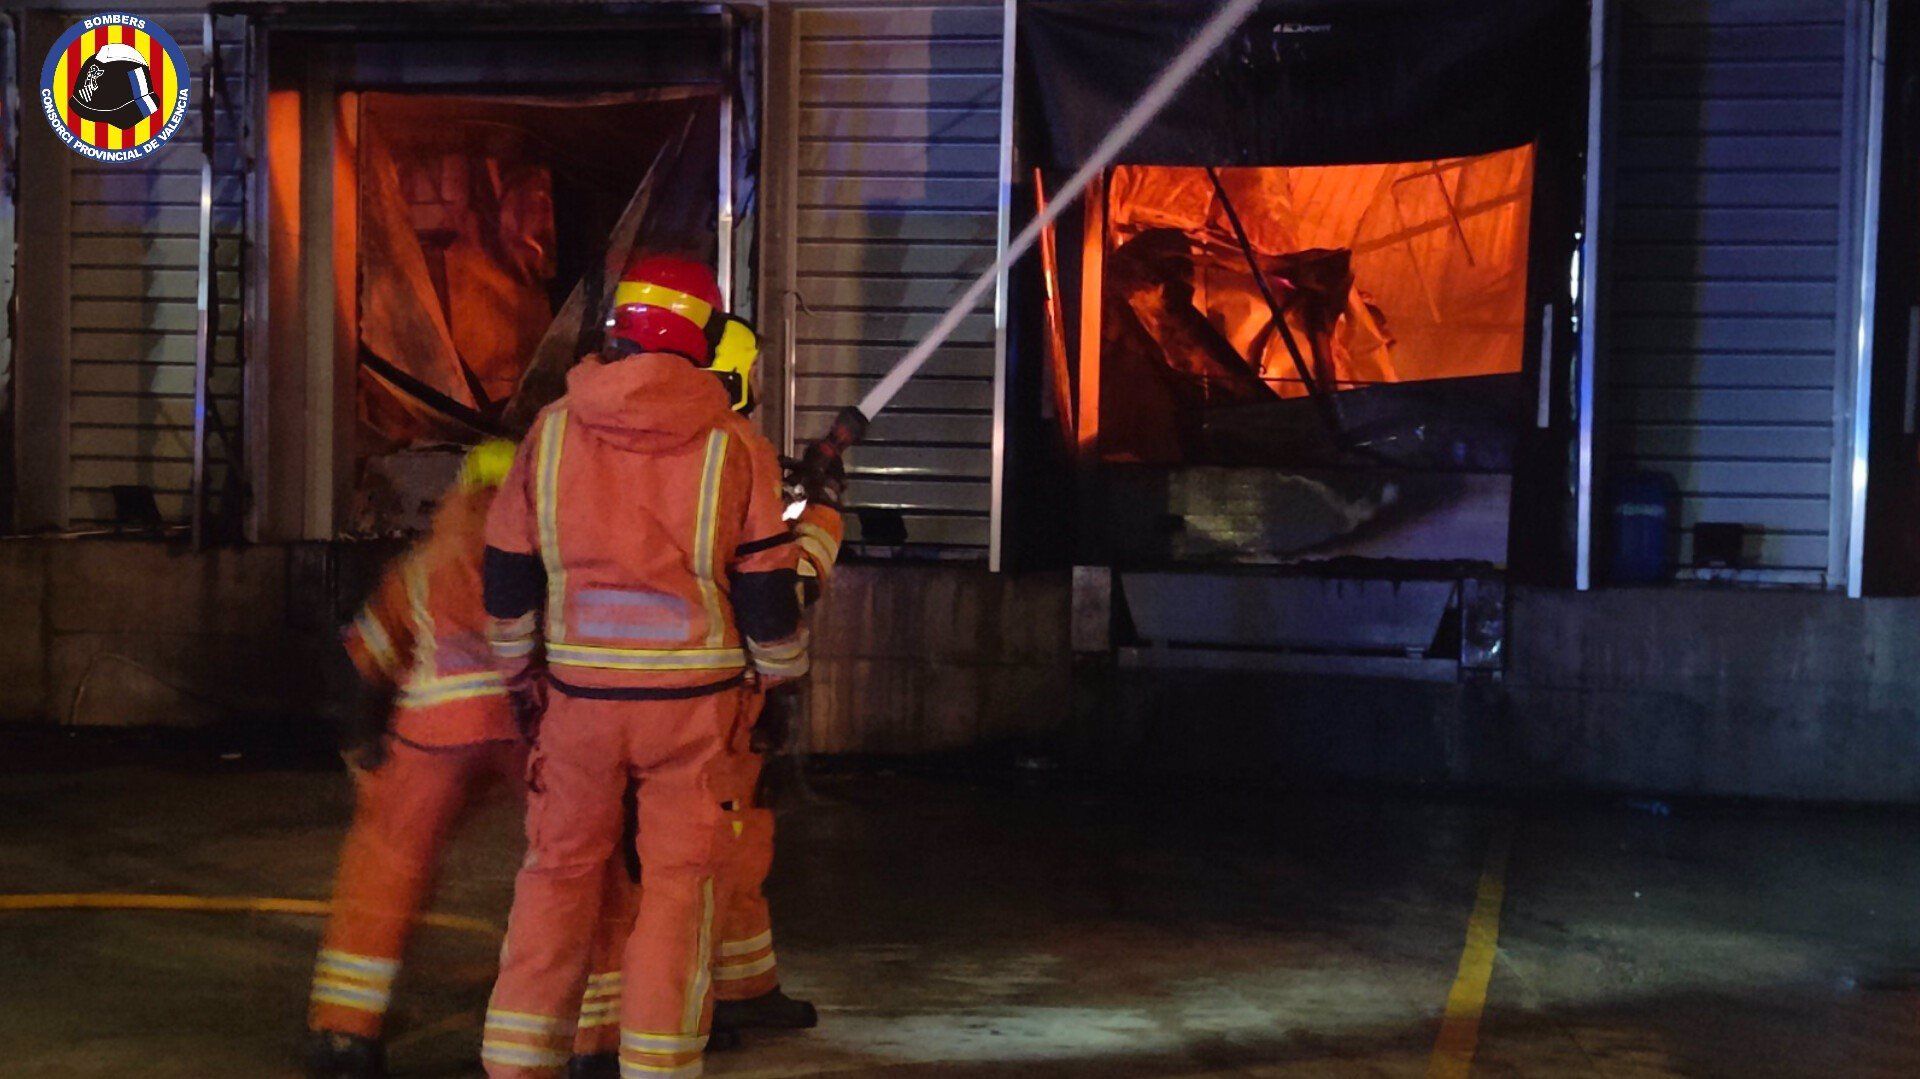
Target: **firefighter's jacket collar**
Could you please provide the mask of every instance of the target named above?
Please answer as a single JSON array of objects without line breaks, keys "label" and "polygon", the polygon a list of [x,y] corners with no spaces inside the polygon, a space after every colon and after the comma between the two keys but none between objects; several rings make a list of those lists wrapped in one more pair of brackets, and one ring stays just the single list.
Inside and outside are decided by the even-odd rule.
[{"label": "firefighter's jacket collar", "polygon": [[665,353],[642,353],[608,364],[590,358],[578,364],[569,372],[567,402],[571,414],[599,440],[619,447],[642,452],[661,452],[704,436],[730,414],[730,400],[718,379],[679,356]]}]

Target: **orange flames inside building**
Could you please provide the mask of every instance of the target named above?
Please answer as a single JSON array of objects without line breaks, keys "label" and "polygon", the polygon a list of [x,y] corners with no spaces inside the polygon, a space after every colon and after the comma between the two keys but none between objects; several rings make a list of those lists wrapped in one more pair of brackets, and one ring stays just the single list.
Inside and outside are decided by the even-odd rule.
[{"label": "orange flames inside building", "polygon": [[[1068,420],[1082,453],[1112,462],[1197,463],[1194,439],[1178,434],[1213,412],[1383,384],[1519,374],[1526,331],[1528,237],[1534,153],[1531,145],[1474,157],[1390,164],[1217,169],[1219,184],[1201,167],[1123,166],[1113,169],[1088,202],[1078,370],[1069,374],[1063,331],[1051,333],[1054,372],[1075,383]],[[1272,307],[1257,285],[1226,204],[1237,214],[1299,355],[1275,329]],[[1063,328],[1066,316],[1056,308],[1052,324]]]}]

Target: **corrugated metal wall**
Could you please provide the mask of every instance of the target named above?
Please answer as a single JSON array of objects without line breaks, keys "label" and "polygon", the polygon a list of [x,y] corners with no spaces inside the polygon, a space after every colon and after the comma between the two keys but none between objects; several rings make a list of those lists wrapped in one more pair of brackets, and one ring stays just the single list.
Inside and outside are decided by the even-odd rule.
[{"label": "corrugated metal wall", "polygon": [[[794,320],[795,430],[802,439],[820,435],[838,408],[853,403],[936,319],[967,280],[992,263],[996,238],[1002,11],[999,6],[918,6],[814,7],[796,12],[799,104],[795,288],[801,305]],[[911,542],[941,545],[954,554],[986,556],[989,542],[992,456],[994,337],[992,313],[985,308],[973,314],[874,426],[867,441],[851,457],[850,504],[902,510]]]},{"label": "corrugated metal wall", "polygon": [[[103,163],[78,159],[71,170],[70,451],[70,523],[80,526],[113,519],[111,485],[145,485],[154,488],[162,515],[170,522],[187,521],[191,475],[202,116],[202,25],[199,9],[143,10],[179,42],[196,77],[190,117],[164,148],[137,163]],[[238,360],[242,198],[239,128],[245,112],[244,27],[240,19],[222,18],[218,26],[226,74],[226,104],[218,128],[214,217],[221,315],[211,386],[214,408],[237,433],[241,371]],[[209,436],[209,489],[217,494],[224,474],[222,442]]]},{"label": "corrugated metal wall", "polygon": [[[1605,367],[1610,473],[1645,467],[1671,474],[1682,492],[1680,528],[1702,521],[1743,523],[1761,530],[1747,548],[1763,579],[1824,583],[1829,565],[1842,265],[1847,0],[1630,0],[1619,5],[1611,109],[1615,133]],[[1683,565],[1691,559],[1689,537],[1681,544]]]}]

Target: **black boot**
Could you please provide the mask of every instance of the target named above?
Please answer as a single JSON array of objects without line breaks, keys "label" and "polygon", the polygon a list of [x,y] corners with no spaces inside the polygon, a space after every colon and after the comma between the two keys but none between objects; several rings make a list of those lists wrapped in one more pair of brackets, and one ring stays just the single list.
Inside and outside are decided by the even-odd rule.
[{"label": "black boot", "polygon": [[570,1059],[567,1072],[568,1079],[619,1079],[619,1062],[618,1053],[576,1054]]},{"label": "black boot", "polygon": [[752,1029],[783,1030],[811,1029],[818,1024],[817,1010],[812,1003],[788,997],[777,987],[760,996],[738,1001],[715,1001],[713,1013],[713,1026],[716,1031]]},{"label": "black boot", "polygon": [[307,1073],[310,1079],[385,1079],[387,1072],[384,1047],[379,1041],[351,1034],[323,1030],[312,1033],[307,1056]]}]

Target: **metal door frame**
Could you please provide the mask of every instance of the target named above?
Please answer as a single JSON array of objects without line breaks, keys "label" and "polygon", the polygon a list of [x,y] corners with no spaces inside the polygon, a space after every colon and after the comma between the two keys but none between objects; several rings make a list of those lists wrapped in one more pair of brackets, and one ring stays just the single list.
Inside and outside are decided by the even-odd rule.
[{"label": "metal door frame", "polygon": [[1002,0],[1003,20],[1000,97],[997,218],[995,260],[1002,267],[996,277],[993,299],[994,343],[988,563],[989,573],[1001,571],[1006,523],[1004,515],[1008,400],[1008,337],[1009,277],[1011,270],[1003,261],[1010,240],[1013,188],[1017,0]]},{"label": "metal door frame", "polygon": [[[215,14],[247,15],[250,62],[245,189],[247,193],[244,334],[248,359],[241,421],[252,496],[246,528],[249,539],[329,539],[337,535],[344,500],[340,426],[351,421],[351,398],[343,395],[340,360],[329,369],[320,354],[333,350],[331,326],[323,323],[312,336],[300,372],[283,359],[277,371],[271,369],[274,338],[269,310],[273,277],[271,202],[264,133],[270,128],[266,111],[273,88],[272,40],[304,36],[309,42],[309,59],[336,45],[324,36],[351,26],[352,15],[331,4],[299,4],[287,9],[245,0],[215,5]],[[726,73],[722,81],[718,167],[716,275],[730,303],[738,292],[734,262],[740,240],[735,207],[737,155],[732,141],[738,127],[732,94],[738,90],[738,20],[730,6],[713,3],[674,5],[662,14],[718,18],[724,28]],[[318,210],[309,201],[331,201],[331,163],[304,160],[332,115],[303,108],[301,143],[301,205],[289,218],[309,283],[306,309],[317,310],[312,300],[331,287],[331,245],[317,238]],[[268,416],[273,378],[301,384],[308,428],[297,453],[276,445]],[[324,60],[308,69],[300,94],[334,100],[337,79]],[[588,33],[596,26],[628,28],[615,17],[573,27],[575,33]],[[299,482],[298,495],[276,494],[277,481]],[[200,430],[196,430],[195,453],[202,455]]]},{"label": "metal door frame", "polygon": [[1858,0],[1849,7],[1847,93],[1854,98],[1843,143],[1843,160],[1848,163],[1846,202],[1851,205],[1842,239],[1850,256],[1843,260],[1842,271],[1852,269],[1857,275],[1844,291],[1848,304],[1838,313],[1842,336],[1836,384],[1836,470],[1833,503],[1836,520],[1830,551],[1829,581],[1843,586],[1849,599],[1862,597],[1869,474],[1870,431],[1887,72],[1889,0]]},{"label": "metal door frame", "polygon": [[1575,377],[1576,449],[1574,467],[1575,527],[1575,589],[1585,592],[1594,584],[1595,501],[1598,448],[1596,444],[1601,317],[1603,310],[1601,267],[1606,229],[1606,204],[1611,185],[1608,181],[1609,110],[1605,108],[1608,68],[1611,64],[1609,4],[1606,0],[1592,0],[1589,29],[1586,169],[1580,255],[1579,335]]}]

